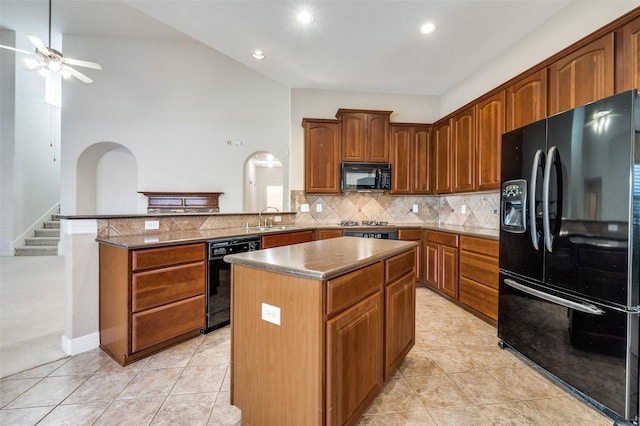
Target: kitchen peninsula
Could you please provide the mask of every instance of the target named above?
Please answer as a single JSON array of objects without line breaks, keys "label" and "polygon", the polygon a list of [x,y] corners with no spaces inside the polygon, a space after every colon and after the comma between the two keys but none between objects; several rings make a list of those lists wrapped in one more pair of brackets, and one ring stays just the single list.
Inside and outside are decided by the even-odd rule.
[{"label": "kitchen peninsula", "polygon": [[279,425],[285,424],[328,425],[355,424],[415,343],[415,322],[416,242],[342,237],[225,256],[225,261],[232,263],[231,403],[242,410],[243,425]]}]

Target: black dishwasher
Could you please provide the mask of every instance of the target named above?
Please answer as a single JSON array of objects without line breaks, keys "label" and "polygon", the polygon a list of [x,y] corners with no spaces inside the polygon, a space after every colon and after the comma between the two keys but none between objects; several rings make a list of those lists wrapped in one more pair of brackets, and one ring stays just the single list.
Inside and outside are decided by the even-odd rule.
[{"label": "black dishwasher", "polygon": [[207,283],[206,318],[206,327],[200,330],[204,334],[230,324],[230,298],[231,288],[230,265],[223,260],[223,257],[228,254],[238,253],[259,250],[261,246],[261,238],[258,236],[252,236],[207,241],[208,256]]}]

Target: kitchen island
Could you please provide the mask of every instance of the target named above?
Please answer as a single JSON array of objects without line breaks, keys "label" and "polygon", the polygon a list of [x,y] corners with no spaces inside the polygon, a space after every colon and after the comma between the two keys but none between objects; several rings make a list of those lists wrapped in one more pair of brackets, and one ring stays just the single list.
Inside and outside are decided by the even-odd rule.
[{"label": "kitchen island", "polygon": [[244,425],[354,425],[415,343],[415,270],[416,242],[342,237],[225,256],[225,261],[232,263],[231,340],[231,403],[240,408]]}]

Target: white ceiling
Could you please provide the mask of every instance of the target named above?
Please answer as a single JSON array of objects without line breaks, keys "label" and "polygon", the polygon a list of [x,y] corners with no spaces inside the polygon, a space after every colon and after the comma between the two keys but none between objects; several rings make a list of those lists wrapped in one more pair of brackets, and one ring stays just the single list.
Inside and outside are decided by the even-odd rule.
[{"label": "white ceiling", "polygon": [[[298,1],[190,0],[53,0],[53,33],[108,37],[113,36],[168,40],[197,40],[254,69],[290,87],[429,95],[442,95],[569,5],[571,0],[454,0],[436,1],[304,0]],[[48,0],[0,0],[0,26],[47,39]],[[308,5],[316,20],[309,26],[303,27],[294,20],[302,4]],[[417,29],[427,21],[437,22],[438,29],[433,35],[420,35]],[[256,49],[264,51],[267,57],[262,61],[253,60],[250,53]],[[96,61],[100,58],[80,58]]]}]

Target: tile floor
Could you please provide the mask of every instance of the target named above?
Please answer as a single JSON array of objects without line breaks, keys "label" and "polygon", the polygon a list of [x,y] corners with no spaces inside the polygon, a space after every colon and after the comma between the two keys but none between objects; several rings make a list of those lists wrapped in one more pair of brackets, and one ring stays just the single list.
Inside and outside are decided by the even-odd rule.
[{"label": "tile floor", "polygon": [[[502,424],[533,425],[612,425],[612,421],[555,385],[509,352],[497,347],[496,329],[427,289],[417,288],[417,343],[399,370],[381,392],[360,421],[360,425],[490,425]],[[86,425],[147,424],[196,425],[241,425],[241,412],[229,404],[229,367],[230,329],[227,327],[196,338],[123,368],[98,349],[31,369],[0,380],[0,425],[56,425],[63,424]]]}]

